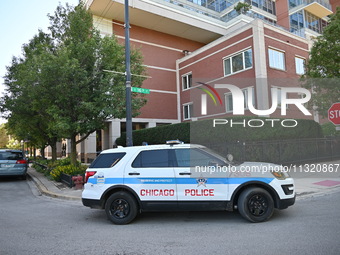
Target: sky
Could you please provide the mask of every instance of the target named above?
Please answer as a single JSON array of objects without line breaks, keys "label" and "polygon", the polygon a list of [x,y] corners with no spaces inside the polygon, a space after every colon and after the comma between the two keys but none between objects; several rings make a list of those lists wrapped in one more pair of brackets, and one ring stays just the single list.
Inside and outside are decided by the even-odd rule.
[{"label": "sky", "polygon": [[[48,32],[49,20],[46,14],[54,14],[55,11],[59,3],[64,6],[68,3],[74,6],[78,4],[80,0],[0,0],[0,80],[0,95],[3,96],[5,86],[3,85],[4,81],[3,77],[6,73],[6,66],[10,65],[13,56],[22,56],[22,46],[27,43],[37,34],[39,29],[43,30],[44,32]],[[0,116],[0,123],[5,122]]]}]

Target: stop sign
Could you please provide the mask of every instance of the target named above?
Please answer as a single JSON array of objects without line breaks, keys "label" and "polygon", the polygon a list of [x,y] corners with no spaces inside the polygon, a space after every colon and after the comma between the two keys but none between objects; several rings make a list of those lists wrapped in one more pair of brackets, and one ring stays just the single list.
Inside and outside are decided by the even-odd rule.
[{"label": "stop sign", "polygon": [[336,125],[340,125],[340,103],[335,103],[329,108],[328,113],[328,119],[333,123]]}]

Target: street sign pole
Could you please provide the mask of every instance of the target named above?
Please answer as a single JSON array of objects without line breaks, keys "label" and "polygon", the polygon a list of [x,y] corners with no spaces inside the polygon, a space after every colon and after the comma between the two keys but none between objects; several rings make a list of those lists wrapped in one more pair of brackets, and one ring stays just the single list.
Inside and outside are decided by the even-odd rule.
[{"label": "street sign pole", "polygon": [[132,127],[132,121],[131,90],[131,80],[130,59],[130,36],[129,27],[130,29],[129,20],[129,1],[125,0],[125,51],[126,73],[126,146],[133,146]]}]

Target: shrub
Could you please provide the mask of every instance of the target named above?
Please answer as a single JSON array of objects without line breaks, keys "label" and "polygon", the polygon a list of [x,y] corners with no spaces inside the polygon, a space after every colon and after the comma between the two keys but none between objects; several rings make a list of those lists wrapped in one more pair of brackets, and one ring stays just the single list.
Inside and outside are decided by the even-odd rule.
[{"label": "shrub", "polygon": [[46,173],[48,169],[47,164],[48,164],[48,160],[44,160],[40,159],[42,160],[35,160],[32,165],[32,169],[33,168],[38,172],[42,173]]},{"label": "shrub", "polygon": [[[230,142],[253,141],[276,140],[292,139],[311,138],[322,137],[322,131],[319,124],[312,120],[299,119],[296,127],[292,128],[280,126],[279,121],[275,121],[274,127],[271,127],[271,122],[265,121],[266,118],[255,117],[256,119],[260,119],[268,123],[260,128],[256,128],[247,126],[237,125],[230,127],[230,125],[218,125],[213,128],[213,120],[211,119],[192,122],[187,122],[152,128],[133,131],[133,139],[134,145],[142,145],[143,141],[149,144],[163,144],[166,140],[178,139],[186,143],[196,143],[206,145],[213,143],[223,143]],[[225,118],[230,122],[231,119],[235,122],[247,121],[254,117],[232,117],[232,118]],[[121,137],[116,140],[117,145],[126,146],[126,135],[124,132]]]},{"label": "shrub", "polygon": [[[190,122],[168,125],[158,127],[139,130],[133,131],[133,139],[134,145],[142,145],[143,142],[147,142],[149,144],[161,144],[168,140],[178,139],[189,144],[190,140]],[[117,145],[126,146],[126,133],[123,133],[121,137],[116,140]]]},{"label": "shrub", "polygon": [[329,123],[326,123],[321,126],[322,128],[322,129],[324,136],[340,136],[340,131],[337,131],[335,125],[333,123],[327,122]]},{"label": "shrub", "polygon": [[60,165],[51,170],[50,174],[53,180],[58,181],[60,181],[60,176],[62,173],[70,175],[73,175],[84,174],[86,169],[87,169],[87,166],[83,165],[73,166],[75,165]]}]

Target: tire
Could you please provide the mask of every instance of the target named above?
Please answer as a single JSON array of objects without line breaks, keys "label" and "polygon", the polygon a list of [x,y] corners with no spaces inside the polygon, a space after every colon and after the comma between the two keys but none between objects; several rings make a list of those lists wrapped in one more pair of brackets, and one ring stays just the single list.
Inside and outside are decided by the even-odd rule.
[{"label": "tire", "polygon": [[238,202],[238,208],[239,212],[244,218],[253,223],[258,222],[263,222],[268,220],[272,215],[274,211],[274,202],[272,196],[265,190],[261,188],[253,187],[254,188],[249,188],[243,191],[239,197]]},{"label": "tire", "polygon": [[138,211],[138,208],[137,203],[133,196],[126,192],[121,191],[112,194],[107,201],[105,205],[105,211],[109,220],[115,224],[120,225],[128,224],[129,223],[134,220],[137,215]]}]

